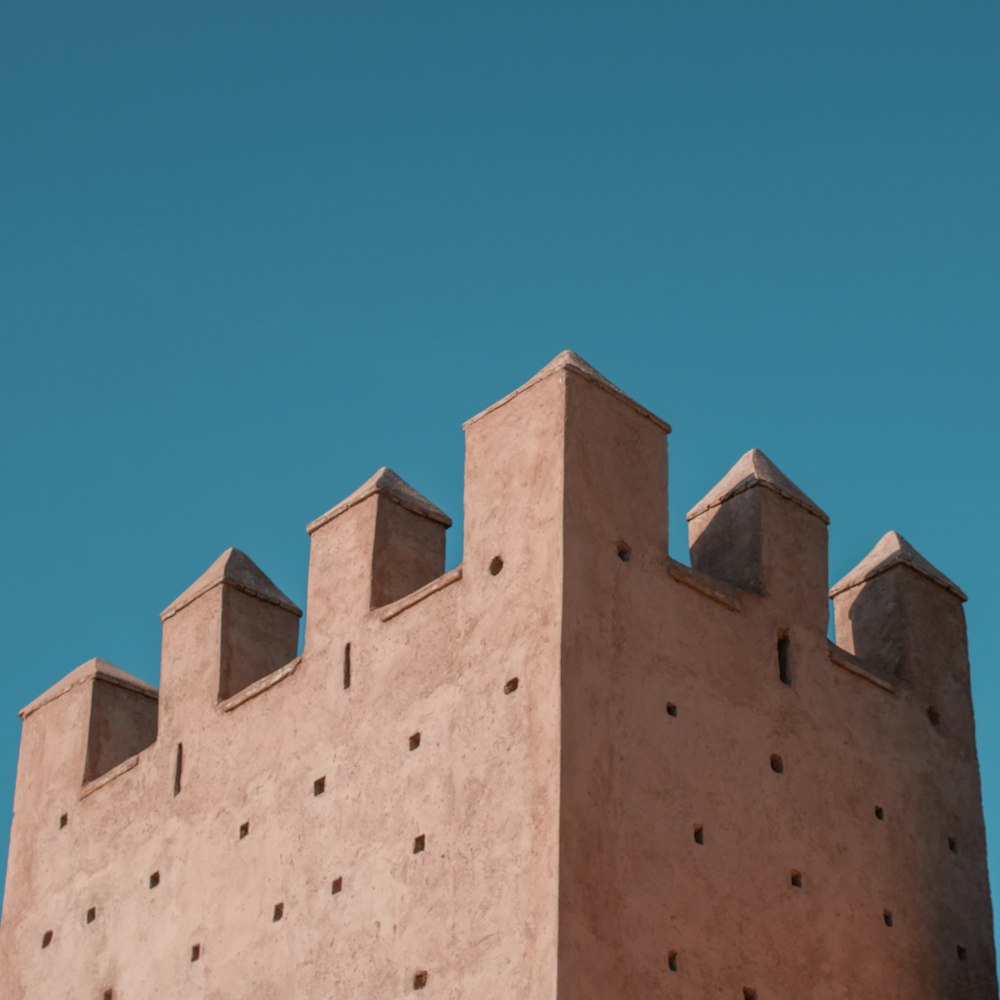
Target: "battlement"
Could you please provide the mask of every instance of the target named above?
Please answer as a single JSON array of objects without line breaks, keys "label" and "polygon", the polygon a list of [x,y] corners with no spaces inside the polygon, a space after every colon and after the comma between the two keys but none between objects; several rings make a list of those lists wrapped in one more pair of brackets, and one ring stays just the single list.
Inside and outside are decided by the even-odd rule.
[{"label": "battlement", "polygon": [[[991,924],[961,590],[892,531],[832,590],[828,580],[828,516],[760,450],[748,451],[688,514],[690,568],[667,557],[667,425],[571,352],[562,352],[530,381],[466,422],[463,565],[443,572],[448,515],[386,467],[308,526],[310,553],[302,655],[298,654],[300,609],[241,551],[229,548],[164,611],[160,691],[97,659],[82,665],[25,708],[0,950],[5,997],[80,996],[127,998],[160,995],[391,996],[436,986],[440,996],[585,998],[669,995],[791,997],[835,976],[845,995],[995,997]],[[783,948],[791,930],[759,928],[760,905],[801,936],[793,957]],[[721,946],[708,929],[721,917],[737,933]],[[779,885],[793,868],[792,887],[811,889],[794,900]],[[864,960],[816,964],[823,950]],[[292,919],[296,936],[279,940],[274,926]],[[832,598],[836,641],[826,639]],[[94,938],[91,912],[107,918]],[[674,890],[659,891],[668,869]]]}]

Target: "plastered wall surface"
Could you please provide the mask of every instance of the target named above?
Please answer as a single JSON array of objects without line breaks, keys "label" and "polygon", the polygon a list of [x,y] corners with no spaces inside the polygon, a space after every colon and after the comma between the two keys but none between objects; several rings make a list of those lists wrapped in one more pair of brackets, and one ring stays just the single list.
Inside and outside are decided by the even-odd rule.
[{"label": "plastered wall surface", "polygon": [[245,554],[228,550],[166,610],[159,691],[98,660],[82,666],[25,709],[0,947],[0,995],[21,1000],[428,998],[544,1000],[894,998],[989,1000],[998,996],[961,591],[891,532],[832,593],[837,644],[828,643],[827,517],[760,452],[749,452],[690,515],[691,568],[667,558],[667,426],[567,351],[516,392],[467,423],[464,564],[444,575],[445,514],[386,469],[313,523],[302,654],[296,657],[301,613]]}]

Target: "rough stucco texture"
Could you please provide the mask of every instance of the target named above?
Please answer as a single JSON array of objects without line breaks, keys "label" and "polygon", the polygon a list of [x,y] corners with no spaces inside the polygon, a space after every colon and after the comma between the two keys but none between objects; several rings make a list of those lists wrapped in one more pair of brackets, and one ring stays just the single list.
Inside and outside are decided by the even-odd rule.
[{"label": "rough stucco texture", "polygon": [[386,1000],[414,995],[461,1000],[617,1000],[644,998],[995,1000],[995,960],[961,593],[914,559],[888,559],[834,596],[837,645],[827,642],[826,516],[757,452],[743,457],[739,485],[691,514],[692,569],[667,558],[667,427],[567,351],[518,391],[467,423],[464,565],[443,576],[445,515],[386,469],[313,526],[303,653],[295,657],[299,612],[242,553],[227,552],[165,612],[159,692],[99,660],[86,664],[25,709],[0,947],[0,995],[11,1000],[206,998],[213,1000]]}]

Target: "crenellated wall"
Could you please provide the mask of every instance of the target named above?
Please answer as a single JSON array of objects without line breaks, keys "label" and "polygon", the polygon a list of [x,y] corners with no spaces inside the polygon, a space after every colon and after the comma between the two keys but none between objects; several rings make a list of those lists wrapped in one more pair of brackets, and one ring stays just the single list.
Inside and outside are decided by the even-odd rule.
[{"label": "crenellated wall", "polygon": [[[466,423],[464,564],[444,574],[445,514],[386,468],[313,523],[302,655],[297,655],[301,612],[244,553],[229,549],[164,612],[160,691],[99,660],[82,665],[25,709],[0,947],[0,995],[18,1000],[150,1000],[162,997],[385,1000],[414,994],[451,1000],[630,1000],[635,997],[750,1000],[879,997],[961,1000],[996,998],[992,926],[962,604],[966,596],[894,532],[827,595],[827,516],[759,451],[748,452],[689,515],[691,568],[667,558],[667,426],[568,351],[519,389]],[[826,639],[832,595],[837,644]]]}]

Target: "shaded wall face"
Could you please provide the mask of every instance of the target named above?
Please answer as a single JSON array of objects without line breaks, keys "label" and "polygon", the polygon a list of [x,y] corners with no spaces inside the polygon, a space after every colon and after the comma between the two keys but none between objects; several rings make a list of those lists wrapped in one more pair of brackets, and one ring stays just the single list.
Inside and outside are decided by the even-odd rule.
[{"label": "shaded wall face", "polygon": [[99,680],[94,683],[91,694],[92,701],[85,767],[82,781],[87,782],[99,777],[129,758],[145,749],[155,741],[157,725],[157,700],[146,694]]},{"label": "shaded wall face", "polygon": [[241,591],[226,587],[222,591],[223,610],[227,625],[220,637],[218,676],[218,699],[223,700],[236,694],[265,675],[287,663],[295,657],[298,644],[299,620],[298,616],[281,607],[254,598]]},{"label": "shaded wall face", "polygon": [[743,589],[757,593],[764,591],[764,570],[762,556],[761,517],[761,502],[764,491],[760,489],[749,489],[723,504],[703,513],[692,524],[690,552],[692,566],[699,571]]},{"label": "shaded wall face", "polygon": [[[603,562],[596,544],[566,552],[575,577],[589,582],[567,591],[564,655],[564,747],[560,995],[581,1000],[608,996],[741,997],[745,988],[760,997],[825,997],[900,996],[955,1000],[996,997],[992,927],[976,764],[961,691],[939,692],[943,723],[935,727],[927,716],[925,698],[900,689],[895,695],[834,663],[811,612],[800,617],[748,593],[736,612],[681,584],[657,566]],[[775,639],[787,626],[792,684],[781,683]],[[944,731],[943,718],[953,717],[953,733]]]},{"label": "shaded wall face", "polygon": [[[905,609],[890,601],[881,607],[882,622],[895,641],[914,613],[922,620],[908,635],[923,647],[920,684],[891,691],[836,663],[827,639],[826,527],[820,519],[769,490],[754,488],[722,505],[716,539],[728,536],[698,568],[758,564],[760,571],[738,578],[763,593],[724,590],[725,602],[682,583],[670,570],[665,550],[636,548],[628,562],[616,557],[612,541],[664,514],[654,429],[633,412],[580,384],[568,404],[562,710],[559,996],[574,1000],[663,996],[701,1000],[707,997],[915,997],[937,1000],[997,997],[990,907],[960,610],[950,595],[942,606],[920,580],[906,594]],[[932,687],[943,721],[935,726],[926,711]],[[779,661],[779,638],[786,638],[784,671]]]}]

